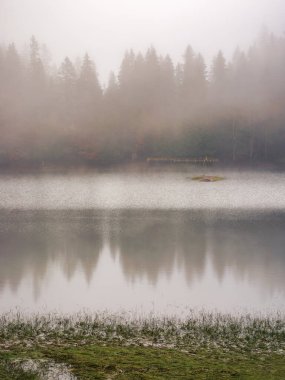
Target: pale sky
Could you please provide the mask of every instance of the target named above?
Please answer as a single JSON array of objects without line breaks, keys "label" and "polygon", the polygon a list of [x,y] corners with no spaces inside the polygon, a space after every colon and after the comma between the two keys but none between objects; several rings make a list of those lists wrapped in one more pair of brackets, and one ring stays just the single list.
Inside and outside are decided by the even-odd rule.
[{"label": "pale sky", "polygon": [[87,51],[95,61],[101,82],[106,80],[111,69],[117,71],[125,50],[131,48],[144,51],[152,44],[161,54],[169,53],[175,62],[180,60],[187,44],[191,44],[195,51],[201,52],[208,62],[218,50],[222,49],[226,57],[230,57],[238,44],[242,48],[247,48],[264,26],[277,34],[285,34],[285,0],[0,0],[0,43],[6,43],[15,42],[20,49],[28,43],[31,35],[35,35],[39,42],[46,44],[52,53],[54,60],[58,63],[67,55],[74,59],[77,55],[82,55]]}]

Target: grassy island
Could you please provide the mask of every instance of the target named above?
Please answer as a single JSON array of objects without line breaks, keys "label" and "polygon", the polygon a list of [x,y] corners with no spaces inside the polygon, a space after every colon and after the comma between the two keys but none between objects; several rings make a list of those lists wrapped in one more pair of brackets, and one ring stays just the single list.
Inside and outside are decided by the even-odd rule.
[{"label": "grassy island", "polygon": [[201,176],[196,176],[192,177],[192,181],[193,180],[201,182],[215,182],[220,181],[225,179],[225,178],[220,176],[206,175],[199,175]]}]

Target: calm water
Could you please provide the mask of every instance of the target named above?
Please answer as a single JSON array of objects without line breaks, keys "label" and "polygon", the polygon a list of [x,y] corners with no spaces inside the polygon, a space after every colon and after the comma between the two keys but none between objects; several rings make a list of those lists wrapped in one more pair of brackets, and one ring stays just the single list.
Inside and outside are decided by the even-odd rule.
[{"label": "calm water", "polygon": [[237,173],[225,173],[227,180],[216,183],[199,183],[188,180],[192,173],[164,173],[115,173],[75,175],[0,177],[0,313],[16,308],[26,311],[58,311],[71,312],[83,310],[133,310],[139,313],[155,312],[177,314],[186,313],[189,308],[236,312],[248,311],[267,312],[279,310],[285,312],[285,174]]}]

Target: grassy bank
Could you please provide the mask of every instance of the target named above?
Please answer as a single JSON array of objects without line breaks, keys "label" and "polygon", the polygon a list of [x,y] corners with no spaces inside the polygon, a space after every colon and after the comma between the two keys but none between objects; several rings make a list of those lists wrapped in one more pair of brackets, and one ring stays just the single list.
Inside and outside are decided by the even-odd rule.
[{"label": "grassy bank", "polygon": [[273,317],[234,316],[204,313],[194,313],[184,320],[173,318],[134,318],[127,314],[111,315],[106,313],[98,315],[83,314],[72,316],[50,315],[25,317],[21,315],[9,314],[0,316],[0,379],[36,379],[48,371],[67,371],[66,379],[217,379],[285,379],[285,324],[284,317],[277,315]]}]

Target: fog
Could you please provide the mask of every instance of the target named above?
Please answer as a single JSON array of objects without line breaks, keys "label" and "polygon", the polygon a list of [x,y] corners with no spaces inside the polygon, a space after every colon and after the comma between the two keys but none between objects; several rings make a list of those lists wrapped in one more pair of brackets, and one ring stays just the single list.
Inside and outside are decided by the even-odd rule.
[{"label": "fog", "polygon": [[[0,0],[0,310],[76,312],[81,309],[118,311],[128,310],[139,316],[157,310],[162,315],[181,315],[181,309],[236,313],[245,312],[278,313],[278,320],[268,333],[273,348],[278,350],[279,316],[285,309],[285,255],[285,0]],[[225,319],[218,314],[225,326],[230,331],[234,319]],[[241,339],[235,346],[238,351],[247,345]],[[258,326],[247,346],[252,349]],[[272,346],[256,344],[256,352]],[[227,348],[219,338],[217,347]],[[210,341],[202,340],[204,350]],[[187,342],[192,339],[185,329]]]},{"label": "fog", "polygon": [[263,163],[285,164],[285,36],[282,30],[285,6],[281,1],[180,1],[178,5],[171,1],[142,2],[134,1],[44,1],[26,0],[19,2],[2,0],[0,18],[0,132],[0,166],[95,165],[136,162],[144,162],[151,158],[181,158],[194,160],[206,157],[226,163]]},{"label": "fog", "polygon": [[15,42],[22,50],[33,34],[40,41],[48,46],[55,61],[59,63],[67,56],[73,59],[88,52],[96,62],[100,78],[103,82],[107,81],[110,70],[118,70],[125,50],[131,48],[144,51],[152,44],[161,54],[170,54],[175,63],[180,60],[185,49],[188,44],[202,53],[208,63],[220,48],[229,59],[238,44],[242,48],[247,48],[260,31],[264,25],[274,33],[280,34],[284,33],[285,7],[285,0],[143,0],[30,0],[0,0],[0,42],[8,43]]}]

